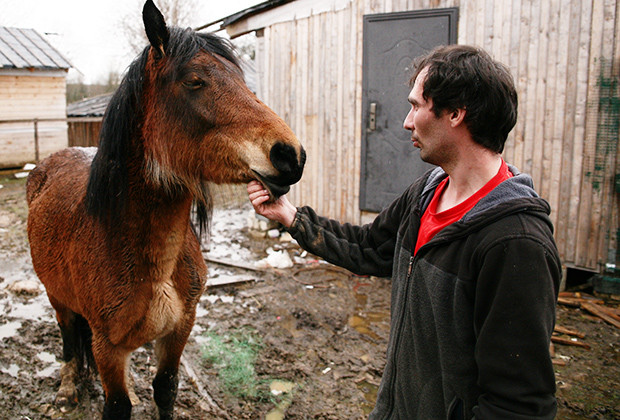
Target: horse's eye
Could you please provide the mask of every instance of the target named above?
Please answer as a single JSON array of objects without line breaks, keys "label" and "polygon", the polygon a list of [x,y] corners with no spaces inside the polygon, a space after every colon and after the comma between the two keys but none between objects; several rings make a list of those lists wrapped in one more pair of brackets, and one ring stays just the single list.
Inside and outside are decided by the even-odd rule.
[{"label": "horse's eye", "polygon": [[190,79],[192,80],[185,81],[184,80],[183,85],[187,88],[191,90],[196,90],[205,87],[206,83],[203,80],[199,79]]}]

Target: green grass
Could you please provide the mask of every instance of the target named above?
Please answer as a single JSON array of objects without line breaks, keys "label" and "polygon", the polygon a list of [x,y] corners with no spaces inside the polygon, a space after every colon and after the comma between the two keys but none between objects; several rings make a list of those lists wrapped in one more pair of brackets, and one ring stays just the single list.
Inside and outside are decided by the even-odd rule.
[{"label": "green grass", "polygon": [[259,389],[262,383],[258,380],[254,366],[258,352],[263,345],[255,334],[246,330],[238,330],[224,335],[219,335],[214,332],[206,333],[207,342],[203,345],[202,354],[204,361],[218,369],[218,376],[225,390],[229,394],[238,398],[254,398],[259,396]]}]

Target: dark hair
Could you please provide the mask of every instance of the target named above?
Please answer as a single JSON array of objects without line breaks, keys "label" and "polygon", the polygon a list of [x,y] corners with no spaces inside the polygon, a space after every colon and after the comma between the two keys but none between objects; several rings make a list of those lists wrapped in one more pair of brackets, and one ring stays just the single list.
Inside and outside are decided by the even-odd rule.
[{"label": "dark hair", "polygon": [[429,68],[423,87],[424,100],[433,99],[433,113],[438,117],[445,111],[451,112],[457,109],[466,109],[464,121],[470,132],[474,141],[489,149],[498,153],[502,152],[508,134],[516,123],[518,101],[513,79],[507,67],[491,58],[484,50],[472,46],[452,45],[437,47],[424,56],[417,58],[414,63],[414,73],[410,80],[411,87],[422,70]]}]

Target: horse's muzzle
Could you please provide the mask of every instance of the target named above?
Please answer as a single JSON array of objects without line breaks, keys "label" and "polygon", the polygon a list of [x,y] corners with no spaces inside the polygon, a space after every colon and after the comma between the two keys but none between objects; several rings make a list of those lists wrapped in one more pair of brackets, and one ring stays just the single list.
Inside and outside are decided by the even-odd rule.
[{"label": "horse's muzzle", "polygon": [[305,151],[302,146],[298,157],[296,150],[292,146],[279,142],[272,147],[269,157],[272,164],[278,172],[278,175],[272,176],[263,176],[259,173],[255,172],[262,184],[267,188],[274,199],[286,194],[290,189],[290,185],[294,184],[300,180],[303,172],[303,168],[305,164],[306,156]]}]

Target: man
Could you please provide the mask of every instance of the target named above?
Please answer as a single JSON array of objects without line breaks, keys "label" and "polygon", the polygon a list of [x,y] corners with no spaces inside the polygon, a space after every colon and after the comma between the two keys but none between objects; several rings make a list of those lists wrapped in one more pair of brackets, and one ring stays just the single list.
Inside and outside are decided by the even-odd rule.
[{"label": "man", "polygon": [[554,373],[548,350],[555,320],[555,305],[562,268],[553,238],[548,205],[533,189],[531,178],[505,163],[500,154],[517,117],[517,94],[508,70],[479,49],[467,46],[441,46],[416,62],[409,99],[412,107],[404,122],[422,159],[438,166],[416,181],[369,225],[355,226],[320,217],[309,207],[295,208],[284,196],[273,203],[264,187],[256,181],[248,185],[249,197],[257,213],[282,223],[303,248],[355,273],[392,277],[391,330],[383,378],[371,419],[553,419],[556,412]]}]

